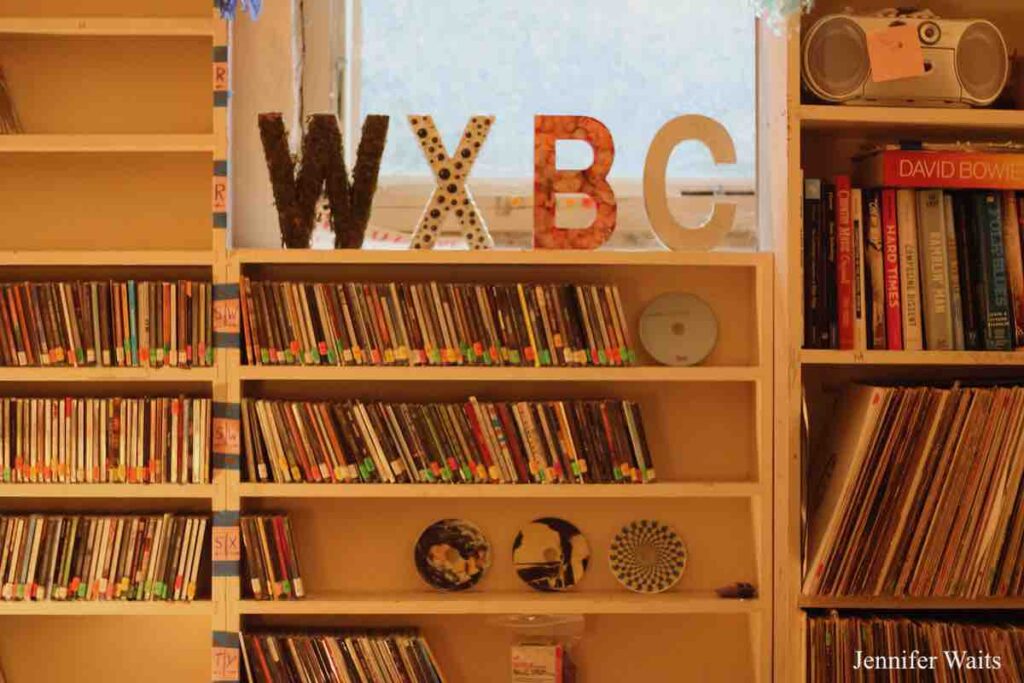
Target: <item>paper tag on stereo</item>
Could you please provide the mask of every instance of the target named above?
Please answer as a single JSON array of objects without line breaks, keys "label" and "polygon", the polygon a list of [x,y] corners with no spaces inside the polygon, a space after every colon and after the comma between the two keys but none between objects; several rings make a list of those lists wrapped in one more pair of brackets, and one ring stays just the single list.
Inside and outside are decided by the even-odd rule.
[{"label": "paper tag on stereo", "polygon": [[915,26],[905,24],[866,34],[872,81],[876,83],[922,76],[926,73],[924,55]]}]

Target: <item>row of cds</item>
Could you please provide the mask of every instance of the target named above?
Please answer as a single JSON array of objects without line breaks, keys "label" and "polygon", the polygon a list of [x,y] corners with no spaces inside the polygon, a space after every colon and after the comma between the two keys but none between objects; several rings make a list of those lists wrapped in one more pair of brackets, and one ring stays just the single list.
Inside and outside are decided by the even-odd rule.
[{"label": "row of cds", "polygon": [[68,398],[0,398],[0,465],[4,482],[85,483],[209,483],[209,459],[211,435],[211,400],[201,398]]},{"label": "row of cds", "polygon": [[260,281],[241,278],[242,316],[246,362],[251,365],[408,365],[609,366],[634,364],[636,356],[618,288],[614,285],[399,283],[346,283]]},{"label": "row of cds", "polygon": [[161,515],[0,515],[0,595],[4,600],[65,601],[75,600],[190,601],[195,598],[208,519],[200,516],[174,515],[169,513]]},{"label": "row of cds", "polygon": [[444,680],[436,659],[425,639],[414,631],[373,632],[310,633],[296,634],[242,633],[240,638],[243,664],[250,683],[305,683],[311,681],[329,681],[333,683],[440,683]]},{"label": "row of cds", "polygon": [[934,619],[913,619],[883,616],[853,616],[834,613],[822,616],[812,615],[808,620],[808,682],[813,683],[833,683],[837,681],[941,681],[1007,683],[1024,680],[1024,629],[1019,625]]},{"label": "row of cds", "polygon": [[0,366],[39,366],[54,365],[83,366],[178,367],[209,366],[213,365],[212,287],[210,283],[184,280],[170,281],[110,281],[30,282],[0,285]]},{"label": "row of cds", "polygon": [[[572,589],[583,579],[590,562],[590,543],[574,523],[560,518],[546,517],[533,520],[519,531],[512,544],[513,560],[517,575],[529,587],[542,592],[557,592]],[[640,593],[659,593],[670,589],[681,579],[688,557],[686,545],[670,526],[654,520],[636,520],[625,525],[615,536],[609,551],[610,569],[619,583],[629,590]],[[490,567],[493,555],[491,543],[477,525],[464,519],[442,519],[426,528],[417,541],[414,554],[417,571],[428,585],[442,591],[460,591],[476,586]]]},{"label": "row of cds", "polygon": [[250,481],[297,482],[397,482],[522,483],[651,482],[655,476],[638,405],[631,401],[605,400],[487,402],[471,397],[467,402],[418,404],[351,401],[334,402],[243,400],[241,413],[247,475]]},{"label": "row of cds", "polygon": [[253,599],[269,600],[303,598],[305,593],[300,573],[297,553],[289,517],[282,515],[255,515],[240,517],[240,525],[248,578]]}]

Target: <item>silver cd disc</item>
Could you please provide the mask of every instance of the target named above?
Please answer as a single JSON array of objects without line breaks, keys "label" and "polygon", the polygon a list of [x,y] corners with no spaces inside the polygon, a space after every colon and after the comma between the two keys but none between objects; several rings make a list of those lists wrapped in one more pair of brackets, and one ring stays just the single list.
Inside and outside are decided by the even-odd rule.
[{"label": "silver cd disc", "polygon": [[661,364],[673,366],[686,366],[700,363],[711,353],[717,341],[718,327],[717,319],[711,307],[701,298],[693,294],[676,292],[663,294],[649,303],[640,317],[639,328],[641,342],[648,353]]}]

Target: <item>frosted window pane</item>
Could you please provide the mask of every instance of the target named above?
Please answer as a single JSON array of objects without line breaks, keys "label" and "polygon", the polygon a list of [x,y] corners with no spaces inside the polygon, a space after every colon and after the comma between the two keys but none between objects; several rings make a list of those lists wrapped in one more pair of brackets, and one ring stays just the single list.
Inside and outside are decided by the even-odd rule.
[{"label": "frosted window pane", "polygon": [[[409,113],[432,113],[451,153],[470,114],[495,114],[498,119],[472,173],[475,178],[527,178],[533,176],[533,117],[535,113],[592,115],[606,123],[615,138],[617,154],[612,177],[640,178],[647,149],[658,128],[679,114],[698,113],[714,117],[727,127],[737,146],[738,164],[716,168],[698,145],[684,146],[673,155],[669,175],[674,178],[754,178],[755,169],[754,73],[755,47],[753,14],[747,0],[547,0],[543,1],[475,0],[362,0],[363,26],[361,112],[391,114],[392,122],[381,175],[426,176],[430,173],[404,118]],[[567,168],[588,158],[574,151],[559,155],[559,165]]]}]

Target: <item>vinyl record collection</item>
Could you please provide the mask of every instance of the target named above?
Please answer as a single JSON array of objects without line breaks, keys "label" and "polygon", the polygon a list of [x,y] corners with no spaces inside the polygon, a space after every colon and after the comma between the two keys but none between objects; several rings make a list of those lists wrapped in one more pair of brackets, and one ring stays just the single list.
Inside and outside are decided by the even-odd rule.
[{"label": "vinyl record collection", "polygon": [[253,365],[467,365],[490,366],[605,366],[628,365],[637,362],[630,331],[616,285],[397,283],[347,283],[257,281],[242,277],[241,288],[246,363]]},{"label": "vinyl record collection", "polygon": [[68,398],[0,398],[0,465],[3,482],[83,483],[210,483],[211,400],[203,398]]},{"label": "vinyl record collection", "polygon": [[333,683],[376,683],[388,681],[401,681],[411,683],[440,683],[444,680],[431,649],[423,637],[414,631],[310,633],[294,634],[242,633],[240,638],[243,663],[249,681],[253,683],[303,683],[307,681],[321,681]]},{"label": "vinyl record collection", "polygon": [[259,600],[271,600],[301,598],[305,596],[290,520],[285,515],[255,515],[241,517],[240,524],[248,577],[253,598]]},{"label": "vinyl record collection", "polygon": [[940,681],[1010,683],[1024,680],[1024,629],[1016,625],[878,616],[852,616],[833,613],[825,616],[811,616],[808,620],[808,680],[812,683],[833,683],[837,681]]},{"label": "vinyl record collection", "polygon": [[638,405],[632,401],[606,400],[487,402],[471,398],[467,402],[418,404],[351,401],[337,402],[308,402],[273,400],[243,400],[241,413],[246,469],[249,481],[298,482],[388,482],[528,483],[649,482],[656,479]]},{"label": "vinyl record collection", "polygon": [[1024,387],[893,388],[852,385],[840,399],[830,434],[826,436],[827,451],[812,454],[808,568],[803,589],[806,594],[985,597],[1024,595]]},{"label": "vinyl record collection", "polygon": [[212,326],[212,286],[209,282],[185,281],[110,281],[32,282],[0,285],[0,366],[81,366],[178,367],[209,366],[213,365]]},{"label": "vinyl record collection", "polygon": [[2,600],[76,600],[191,601],[196,596],[207,523],[207,517],[166,514],[160,515],[0,515]]}]

